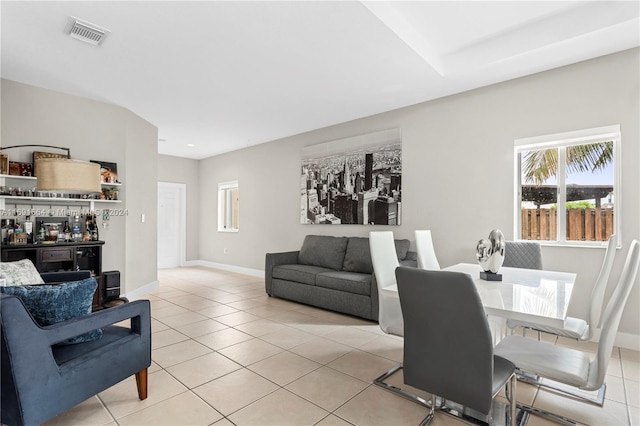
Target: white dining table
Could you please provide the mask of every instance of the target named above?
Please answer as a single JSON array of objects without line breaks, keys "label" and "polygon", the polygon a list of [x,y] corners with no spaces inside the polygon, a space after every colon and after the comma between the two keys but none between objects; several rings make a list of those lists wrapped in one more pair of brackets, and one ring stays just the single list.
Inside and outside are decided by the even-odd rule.
[{"label": "white dining table", "polygon": [[[446,271],[467,273],[472,277],[481,298],[487,314],[508,319],[515,319],[548,326],[563,327],[572,293],[576,277],[574,273],[506,267],[501,267],[498,272],[502,275],[502,281],[489,281],[479,278],[482,270],[478,264],[460,263],[442,269]],[[397,286],[391,286],[381,289],[386,293],[397,296]]]}]

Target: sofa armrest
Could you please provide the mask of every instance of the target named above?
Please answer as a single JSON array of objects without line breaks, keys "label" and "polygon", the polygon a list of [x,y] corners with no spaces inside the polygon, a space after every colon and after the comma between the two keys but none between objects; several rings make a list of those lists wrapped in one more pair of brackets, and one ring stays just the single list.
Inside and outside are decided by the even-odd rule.
[{"label": "sofa armrest", "polygon": [[131,329],[133,333],[139,334],[146,338],[150,338],[150,302],[147,300],[139,300],[92,313],[86,316],[80,317],[46,326],[41,328],[46,331],[45,335],[47,338],[49,345],[52,345],[88,332],[95,329],[104,327],[115,324],[124,320],[131,319]]},{"label": "sofa armrest", "polygon": [[372,273],[370,292],[371,304],[371,318],[377,321],[379,320],[379,297],[376,278],[375,273]]},{"label": "sofa armrest", "polygon": [[292,252],[270,253],[266,253],[265,266],[265,289],[267,294],[271,295],[272,279],[272,271],[274,266],[288,264],[297,264],[299,251],[290,251]]}]

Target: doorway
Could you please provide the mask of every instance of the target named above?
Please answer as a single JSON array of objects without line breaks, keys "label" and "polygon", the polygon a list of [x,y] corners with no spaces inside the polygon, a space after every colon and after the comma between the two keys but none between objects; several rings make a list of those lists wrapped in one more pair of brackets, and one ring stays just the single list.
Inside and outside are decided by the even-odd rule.
[{"label": "doorway", "polygon": [[185,239],[186,221],[186,184],[162,182],[158,182],[158,234],[157,238],[158,242],[158,269],[173,268],[183,266],[185,262],[185,249],[186,243]]}]

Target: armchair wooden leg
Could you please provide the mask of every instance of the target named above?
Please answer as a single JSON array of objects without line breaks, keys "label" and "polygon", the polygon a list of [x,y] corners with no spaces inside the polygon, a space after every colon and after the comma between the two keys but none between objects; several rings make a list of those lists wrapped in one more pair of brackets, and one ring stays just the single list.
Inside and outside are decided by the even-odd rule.
[{"label": "armchair wooden leg", "polygon": [[137,387],[138,391],[139,400],[143,400],[147,398],[147,388],[148,370],[144,369],[135,374]]}]

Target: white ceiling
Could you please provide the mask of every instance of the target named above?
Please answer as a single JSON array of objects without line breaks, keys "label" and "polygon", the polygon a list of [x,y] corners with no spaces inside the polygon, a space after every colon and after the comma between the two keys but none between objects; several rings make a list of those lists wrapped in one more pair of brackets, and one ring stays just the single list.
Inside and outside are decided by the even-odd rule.
[{"label": "white ceiling", "polygon": [[[1,1],[0,6],[1,28],[1,74],[3,78],[123,106],[159,127],[158,153],[198,159],[261,143],[608,54],[640,45],[639,1],[523,1],[325,2],[271,2],[157,1],[117,2]],[[111,30],[102,46],[94,46],[71,38],[64,32],[72,15]]]}]

